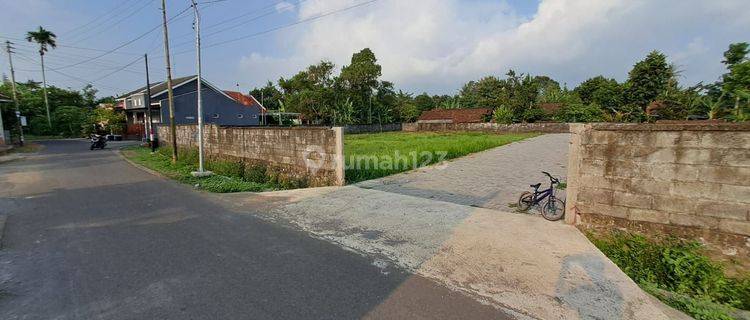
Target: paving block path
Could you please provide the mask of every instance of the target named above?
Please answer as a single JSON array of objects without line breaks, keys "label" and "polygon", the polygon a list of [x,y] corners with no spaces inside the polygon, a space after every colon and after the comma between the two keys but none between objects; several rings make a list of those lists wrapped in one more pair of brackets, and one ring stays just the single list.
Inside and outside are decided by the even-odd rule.
[{"label": "paving block path", "polygon": [[543,187],[547,186],[549,181],[540,171],[546,171],[565,180],[570,134],[548,134],[477,153],[450,161],[445,166],[433,166],[379,179],[362,182],[356,185],[360,187],[471,206],[501,210],[512,210],[509,203],[515,203],[522,192],[530,190],[529,185],[541,182]]}]

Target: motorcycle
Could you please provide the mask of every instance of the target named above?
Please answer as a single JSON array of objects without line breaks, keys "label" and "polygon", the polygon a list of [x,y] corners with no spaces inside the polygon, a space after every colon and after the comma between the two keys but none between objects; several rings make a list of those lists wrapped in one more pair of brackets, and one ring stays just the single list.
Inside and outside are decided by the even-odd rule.
[{"label": "motorcycle", "polygon": [[90,150],[94,150],[94,149],[98,148],[103,150],[106,146],[107,142],[106,136],[102,135],[94,134],[91,137],[91,143]]}]

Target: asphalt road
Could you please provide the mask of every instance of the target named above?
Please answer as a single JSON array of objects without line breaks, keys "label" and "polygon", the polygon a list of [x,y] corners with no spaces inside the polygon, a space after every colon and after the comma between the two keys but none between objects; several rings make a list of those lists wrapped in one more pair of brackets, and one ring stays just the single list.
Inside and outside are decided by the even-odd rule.
[{"label": "asphalt road", "polygon": [[459,319],[505,319],[506,314],[424,278],[396,269],[377,267],[372,258],[358,255],[299,231],[262,220],[247,212],[236,212],[229,206],[217,205],[210,196],[181,185],[155,177],[126,163],[113,150],[89,151],[83,141],[44,142],[45,148],[39,155],[0,164],[0,214],[8,215],[0,258],[0,319],[349,319],[360,318]]}]

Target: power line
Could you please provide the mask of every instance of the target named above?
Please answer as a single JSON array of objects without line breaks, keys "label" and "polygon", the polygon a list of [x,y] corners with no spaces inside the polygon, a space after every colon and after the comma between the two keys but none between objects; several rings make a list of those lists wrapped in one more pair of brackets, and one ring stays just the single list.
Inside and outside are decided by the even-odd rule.
[{"label": "power line", "polygon": [[[77,68],[85,69],[98,70],[111,70],[115,68],[119,68],[121,65],[120,63],[110,60],[100,60],[98,61],[93,61],[89,64],[77,66]],[[54,68],[58,67],[57,63],[71,63],[66,57],[59,56],[54,54],[49,53],[45,55],[45,60],[50,60],[54,63],[49,65]],[[36,52],[30,51],[24,49],[19,51],[17,48],[17,51],[26,54],[31,55],[36,54]],[[92,58],[88,56],[66,53],[66,55],[79,57],[84,58]],[[141,70],[136,71],[134,70],[125,69],[125,71],[142,74]],[[36,69],[35,71],[41,71],[41,69]],[[23,70],[26,71],[33,71],[31,70]]]},{"label": "power line", "polygon": [[123,70],[128,67],[136,63],[137,62],[141,61],[141,59],[140,57],[125,65],[120,68],[113,71],[97,78],[91,81],[92,82],[96,82],[105,78],[118,72]]},{"label": "power line", "polygon": [[[89,81],[85,79],[67,74],[60,71],[51,69],[46,69],[48,70],[68,78],[75,80],[84,84],[91,84],[95,82],[96,81]],[[30,58],[23,55],[17,54],[16,55],[16,56],[22,59],[32,63],[36,63],[37,62]],[[124,91],[123,89],[101,84],[99,82],[98,86],[101,87],[113,90],[117,90]],[[37,70],[40,71],[42,70]]]},{"label": "power line", "polygon": [[[77,31],[87,27],[98,21],[103,18],[108,16],[113,13],[118,12],[121,7],[123,7],[130,2],[134,1],[135,0],[131,0],[127,1],[123,1],[113,8],[105,13],[97,15],[96,18],[95,18],[84,24],[69,30],[66,31],[62,34],[73,34]],[[86,32],[85,30],[84,33]]]},{"label": "power line", "polygon": [[[62,44],[57,44],[57,48],[67,48],[80,50],[84,50],[100,52],[106,52],[109,50],[102,49],[83,47],[77,46],[73,46]],[[14,38],[0,35],[0,38],[17,41],[25,42],[28,40],[24,39]],[[140,55],[139,53],[121,52],[111,52],[113,53],[127,55]],[[16,45],[25,46],[29,47],[29,46],[33,47],[34,45],[30,44],[20,43],[16,43]]]},{"label": "power line", "polygon": [[[334,10],[308,18],[304,19],[291,23],[268,29],[255,33],[227,40],[214,43],[209,45],[203,46],[203,48],[208,48],[220,46],[225,44],[242,40],[266,34],[301,24],[321,19],[328,16],[347,11],[360,7],[371,4],[379,0],[370,0],[368,1],[353,5]],[[191,52],[193,50],[187,50],[180,52],[174,54],[176,55]]]},{"label": "power line", "polygon": [[[133,39],[126,42],[97,56],[75,63],[54,69],[55,70],[59,70],[68,68],[83,64],[100,58],[109,54],[141,39],[152,32],[160,28],[162,25],[157,25],[149,30]],[[171,20],[183,14],[188,11],[192,7],[187,7],[180,12],[168,20]]]},{"label": "power line", "polygon": [[134,11],[118,20],[112,23],[107,24],[105,28],[101,29],[96,29],[94,33],[89,36],[82,38],[78,39],[77,42],[78,43],[84,42],[91,39],[102,35],[104,30],[108,30],[116,26],[125,21],[134,15],[138,13],[148,6],[152,4],[155,0],[147,0],[143,6],[139,7]]},{"label": "power line", "polygon": [[[287,1],[281,0],[269,5],[263,7],[259,9],[254,9],[250,11],[234,17],[209,25],[203,28],[206,30],[211,29],[230,22],[238,20],[242,18],[261,11],[264,11],[270,8],[273,8],[278,5]],[[251,20],[243,22],[239,25],[246,23],[257,20],[259,18],[266,16],[270,14],[277,13],[275,10],[261,16],[251,18]],[[177,38],[181,38],[187,36],[193,35],[193,33],[185,33],[174,37]],[[301,0],[296,3],[297,5],[308,0]],[[237,26],[227,28],[221,30],[228,30]]]}]

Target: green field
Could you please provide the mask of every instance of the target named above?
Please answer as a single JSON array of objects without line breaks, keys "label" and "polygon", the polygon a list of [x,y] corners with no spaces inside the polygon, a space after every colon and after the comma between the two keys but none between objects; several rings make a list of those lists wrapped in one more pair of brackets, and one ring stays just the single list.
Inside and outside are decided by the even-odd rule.
[{"label": "green field", "polygon": [[441,133],[423,132],[413,133],[409,132],[389,132],[385,133],[345,135],[346,179],[348,183],[354,183],[386,176],[437,163],[443,160],[452,159],[539,135],[530,133],[510,134],[492,134],[472,132]]}]

